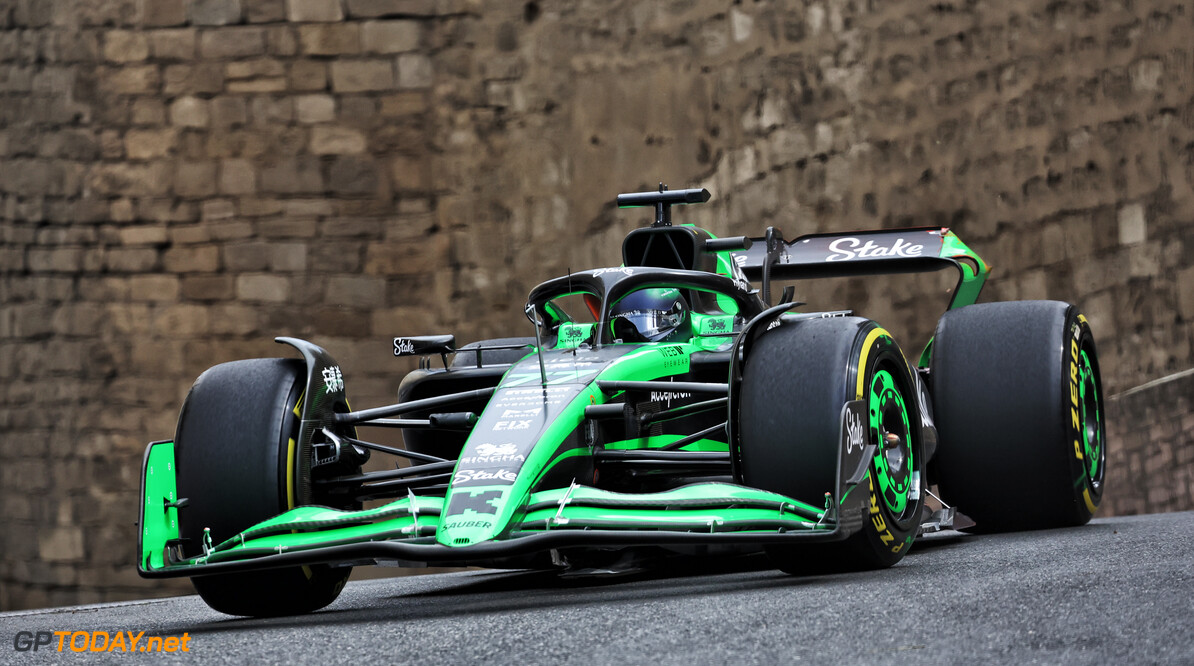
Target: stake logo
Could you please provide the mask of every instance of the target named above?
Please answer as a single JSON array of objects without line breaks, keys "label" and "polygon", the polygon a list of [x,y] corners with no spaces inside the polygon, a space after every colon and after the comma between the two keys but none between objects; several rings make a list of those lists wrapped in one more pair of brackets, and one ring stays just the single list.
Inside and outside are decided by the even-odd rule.
[{"label": "stake logo", "polygon": [[847,410],[846,428],[847,438],[846,453],[850,455],[856,447],[861,452],[864,447],[865,443],[864,429],[861,415],[853,410]]},{"label": "stake logo", "polygon": [[394,354],[396,356],[415,354],[414,341],[402,338],[393,338]]},{"label": "stake logo", "polygon": [[499,469],[495,471],[477,470],[460,470],[455,473],[453,483],[459,485],[476,481],[502,481],[513,483],[517,478],[515,473],[506,469]]},{"label": "stake logo", "polygon": [[898,237],[892,245],[877,245],[874,240],[869,240],[864,244],[856,237],[844,237],[836,240],[829,244],[828,249],[835,254],[825,257],[826,262],[848,260],[858,258],[877,258],[898,257],[909,258],[922,256],[924,245],[914,245]]},{"label": "stake logo", "polygon": [[630,276],[634,274],[633,269],[628,267],[620,267],[616,268],[604,268],[595,270],[591,273],[593,277],[599,277],[602,275],[609,273],[620,273],[627,276]]}]

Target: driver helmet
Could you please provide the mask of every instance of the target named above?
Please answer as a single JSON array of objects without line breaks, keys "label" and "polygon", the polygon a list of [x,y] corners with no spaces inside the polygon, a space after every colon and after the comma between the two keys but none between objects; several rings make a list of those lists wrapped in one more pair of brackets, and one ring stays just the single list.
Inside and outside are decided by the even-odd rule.
[{"label": "driver helmet", "polygon": [[691,329],[688,304],[678,289],[669,288],[650,288],[631,293],[612,307],[610,314],[611,326],[614,338],[627,342],[646,342],[675,341],[689,338]]}]

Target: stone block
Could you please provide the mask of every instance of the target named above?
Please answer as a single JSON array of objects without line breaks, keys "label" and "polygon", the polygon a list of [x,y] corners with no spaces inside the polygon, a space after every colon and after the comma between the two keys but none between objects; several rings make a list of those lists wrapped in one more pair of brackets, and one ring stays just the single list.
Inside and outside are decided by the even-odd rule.
[{"label": "stone block", "polygon": [[212,324],[211,328],[214,335],[248,336],[257,334],[265,317],[260,307],[237,304],[217,304],[213,308]]},{"label": "stone block", "polygon": [[164,103],[161,99],[147,97],[134,100],[130,110],[130,121],[135,125],[148,126],[165,124],[166,120],[166,108]]},{"label": "stone block", "polygon": [[376,161],[367,156],[343,155],[338,157],[333,161],[328,173],[328,186],[331,191],[344,196],[361,196],[376,195],[381,181],[378,173],[379,169]]},{"label": "stone block", "polygon": [[370,244],[366,251],[364,272],[369,275],[393,276],[398,275],[417,275],[442,269],[447,262],[450,239],[447,233],[437,233],[426,237],[424,241],[418,245],[394,244]]},{"label": "stone block", "polygon": [[162,225],[137,225],[121,227],[118,232],[119,239],[122,245],[154,245],[167,243],[168,239],[166,227]]},{"label": "stone block", "polygon": [[298,27],[299,41],[302,52],[309,55],[338,55],[355,54],[360,51],[360,31],[357,23],[337,23],[335,24],[321,24],[303,25]]},{"label": "stone block", "polygon": [[302,123],[318,123],[332,121],[335,117],[335,101],[332,96],[323,94],[298,95],[294,101],[296,119]]},{"label": "stone block", "polygon": [[385,277],[347,276],[333,276],[328,279],[325,300],[329,305],[351,307],[366,309],[379,307],[384,305],[385,290]]},{"label": "stone block", "polygon": [[161,83],[161,75],[159,69],[156,65],[139,65],[114,68],[110,67],[101,67],[98,71],[99,91],[119,95],[146,94],[154,94]]},{"label": "stone block", "polygon": [[1133,92],[1150,92],[1158,90],[1160,86],[1160,81],[1164,73],[1164,68],[1162,60],[1158,58],[1144,58],[1131,64],[1129,68],[1129,75]]},{"label": "stone block", "polygon": [[401,53],[417,50],[420,44],[421,27],[419,23],[414,21],[397,20],[399,21],[365,21],[361,27],[361,43],[364,51],[376,53]]},{"label": "stone block", "polygon": [[200,53],[202,57],[215,59],[226,58],[239,58],[264,55],[265,51],[264,29],[257,27],[229,27],[216,30],[207,30],[201,34],[199,44]]},{"label": "stone block", "polygon": [[250,101],[249,108],[251,122],[258,125],[289,124],[294,115],[294,102],[292,97],[279,98],[268,96],[255,96]]},{"label": "stone block", "polygon": [[309,149],[313,154],[357,154],[366,151],[366,139],[363,133],[352,128],[333,126],[315,126],[311,130]]},{"label": "stone block", "polygon": [[236,210],[234,202],[228,199],[209,199],[202,202],[200,216],[203,221],[227,220],[232,218],[236,215]]},{"label": "stone block", "polygon": [[243,159],[226,159],[221,161],[219,177],[219,191],[224,194],[250,194],[256,192],[257,186],[257,178],[255,169],[251,161]]},{"label": "stone block", "polygon": [[322,241],[311,246],[308,255],[308,260],[312,270],[328,273],[351,273],[359,271],[361,267],[361,259],[364,249],[364,244],[360,242]]},{"label": "stone block", "polygon": [[112,248],[107,250],[104,256],[104,265],[109,271],[119,273],[144,273],[155,269],[158,264],[158,252],[153,249],[129,248]]},{"label": "stone block", "polygon": [[268,93],[284,92],[287,88],[287,79],[278,77],[280,78],[265,78],[246,80],[232,81],[227,84],[227,92],[241,94]]},{"label": "stone block", "polygon": [[177,164],[174,182],[174,191],[177,195],[185,197],[203,197],[215,194],[216,190],[216,163],[212,161],[205,161],[201,162],[181,162]]},{"label": "stone block", "polygon": [[1119,235],[1119,241],[1121,245],[1130,245],[1144,242],[1147,237],[1145,210],[1141,203],[1131,203],[1120,207],[1117,216]]},{"label": "stone block", "polygon": [[356,18],[374,18],[394,16],[432,16],[436,14],[436,0],[345,0],[349,16]]},{"label": "stone block", "polygon": [[407,53],[397,56],[398,85],[399,89],[409,89],[428,88],[433,84],[433,69],[431,60],[427,55],[416,53]]},{"label": "stone block", "polygon": [[302,242],[270,242],[264,244],[263,251],[267,266],[271,271],[290,272],[300,272],[307,269],[307,244]]},{"label": "stone block", "polygon": [[164,71],[163,92],[169,96],[184,94],[209,93],[218,93],[222,91],[224,86],[223,67],[217,62],[199,62],[194,64],[175,64],[166,66]]},{"label": "stone block", "polygon": [[160,338],[194,337],[206,334],[209,329],[209,309],[204,306],[189,304],[175,304],[157,310],[153,320],[153,329]]},{"label": "stone block", "polygon": [[176,99],[170,106],[169,114],[171,124],[187,127],[206,127],[210,120],[207,100],[188,96]]},{"label": "stone block", "polygon": [[180,283],[177,276],[169,275],[136,275],[129,278],[130,299],[134,301],[145,301],[156,302],[177,300],[180,292]]},{"label": "stone block", "polygon": [[272,216],[281,213],[283,209],[283,205],[280,200],[273,198],[265,198],[239,197],[239,203],[240,215],[243,217],[257,217]]},{"label": "stone block", "polygon": [[124,30],[110,30],[104,33],[103,42],[103,53],[106,60],[119,63],[127,63],[143,61],[149,57],[149,41],[144,32]]},{"label": "stone block", "polygon": [[1177,271],[1176,278],[1178,302],[1178,310],[1183,320],[1189,322],[1194,320],[1194,267],[1188,267]]},{"label": "stone block", "polygon": [[426,159],[400,155],[390,161],[392,183],[395,189],[400,191],[421,190],[427,189],[429,182],[427,174],[428,167]]},{"label": "stone block", "polygon": [[26,256],[29,269],[35,272],[60,272],[64,273],[75,272],[81,267],[83,254],[82,248],[34,248],[28,250]]},{"label": "stone block", "polygon": [[173,244],[182,245],[209,242],[211,239],[211,235],[206,225],[198,224],[193,225],[173,226],[169,229],[170,240]]},{"label": "stone block", "polygon": [[297,91],[304,91],[325,90],[327,86],[327,66],[325,62],[310,60],[299,60],[292,63],[290,67],[289,77],[290,87]]},{"label": "stone block", "polygon": [[229,79],[242,79],[260,77],[277,77],[284,76],[286,72],[284,64],[279,60],[271,58],[257,58],[249,60],[234,61],[225,65],[225,76]]},{"label": "stone block", "polygon": [[191,22],[196,25],[221,26],[239,23],[242,15],[242,9],[241,0],[190,0],[189,14]]},{"label": "stone block", "polygon": [[287,301],[290,296],[290,283],[287,278],[273,275],[239,275],[236,280],[236,292],[238,300],[249,301],[258,301],[282,303]]},{"label": "stone block", "polygon": [[84,547],[83,530],[79,527],[68,526],[64,527],[45,527],[38,531],[38,553],[41,560],[47,562],[65,562],[83,560],[85,552]]},{"label": "stone block", "polygon": [[186,0],[153,0],[144,3],[142,22],[145,27],[155,27],[176,26],[184,24],[187,19]]},{"label": "stone block", "polygon": [[316,199],[290,199],[285,202],[284,211],[284,215],[291,217],[302,217],[329,216],[333,214],[334,210],[332,204],[329,200],[322,198]]},{"label": "stone block", "polygon": [[344,20],[344,15],[340,0],[287,0],[287,20],[294,22],[338,22]]},{"label": "stone block", "polygon": [[177,130],[170,128],[163,129],[130,129],[125,136],[125,152],[127,157],[132,160],[142,160],[168,156],[175,147],[177,139]]},{"label": "stone block", "polygon": [[[223,95],[210,99],[208,107],[211,127],[219,129],[226,129],[246,124],[248,118],[246,101],[242,96],[228,95]],[[228,88],[231,92],[231,84]]]},{"label": "stone block", "polygon": [[254,231],[252,226],[249,222],[243,221],[232,221],[208,224],[208,226],[213,240],[221,241],[246,239],[252,236]]},{"label": "stone block", "polygon": [[298,41],[292,28],[287,25],[271,27],[267,33],[267,50],[271,55],[289,57],[298,54]]},{"label": "stone block", "polygon": [[387,60],[364,60],[362,61],[336,61],[331,63],[331,77],[333,90],[340,93],[388,90],[394,88],[394,75],[392,63]]},{"label": "stone block", "polygon": [[250,0],[243,9],[245,20],[250,23],[270,23],[286,20],[286,0]]},{"label": "stone block", "polygon": [[280,159],[273,163],[260,167],[260,191],[268,193],[284,194],[315,193],[323,192],[323,178],[318,159],[312,156],[300,156]]},{"label": "stone block", "polygon": [[[183,277],[181,281],[181,294],[184,299],[204,301],[219,301],[232,299],[235,294],[235,277],[231,275],[189,275]],[[217,316],[217,322],[221,319]]]},{"label": "stone block", "polygon": [[218,271],[220,266],[218,247],[207,245],[202,246],[193,246],[173,247],[165,251],[163,255],[163,269],[169,272],[182,274],[193,273],[204,273]]},{"label": "stone block", "polygon": [[171,173],[160,164],[156,163],[142,164],[114,163],[96,165],[86,177],[87,188],[100,195],[139,196],[166,195],[170,189]]},{"label": "stone block", "polygon": [[225,270],[233,272],[259,272],[264,271],[269,267],[264,251],[267,244],[257,241],[224,245],[223,252]]}]

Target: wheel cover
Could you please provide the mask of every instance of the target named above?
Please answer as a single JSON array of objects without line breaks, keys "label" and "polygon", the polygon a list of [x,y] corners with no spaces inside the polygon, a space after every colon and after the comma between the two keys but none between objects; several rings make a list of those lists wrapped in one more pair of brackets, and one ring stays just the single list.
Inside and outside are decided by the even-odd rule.
[{"label": "wheel cover", "polygon": [[1080,432],[1083,444],[1084,463],[1088,477],[1091,481],[1098,481],[1101,468],[1104,446],[1103,422],[1100,407],[1097,377],[1087,351],[1083,349],[1080,354],[1079,375]]},{"label": "wheel cover", "polygon": [[[872,377],[868,398],[868,409],[871,440],[878,444],[879,450],[874,459],[874,469],[882,499],[894,516],[901,516],[907,507],[913,491],[913,473],[916,467],[910,440],[911,432],[906,401],[896,385],[895,377],[887,369],[877,369]],[[899,443],[889,448],[886,444],[886,438],[891,433],[899,438]]]}]

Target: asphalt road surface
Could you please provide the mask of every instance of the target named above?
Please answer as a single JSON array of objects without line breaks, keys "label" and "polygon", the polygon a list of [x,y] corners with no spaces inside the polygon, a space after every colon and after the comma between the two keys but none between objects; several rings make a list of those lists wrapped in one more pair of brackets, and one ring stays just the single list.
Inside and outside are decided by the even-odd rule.
[{"label": "asphalt road surface", "polygon": [[[1083,528],[992,536],[951,535],[921,543],[895,568],[874,573],[792,577],[767,568],[762,557],[742,558],[702,569],[572,581],[538,572],[476,571],[353,582],[331,607],[309,616],[260,620],[232,618],[209,610],[197,596],[0,614],[0,663],[127,662],[277,663],[578,664],[838,664],[842,663],[1015,664],[1194,664],[1194,512],[1101,519]],[[187,653],[138,655],[56,652],[56,644],[18,653],[13,647],[17,631],[144,631],[146,636],[189,636]]]}]

